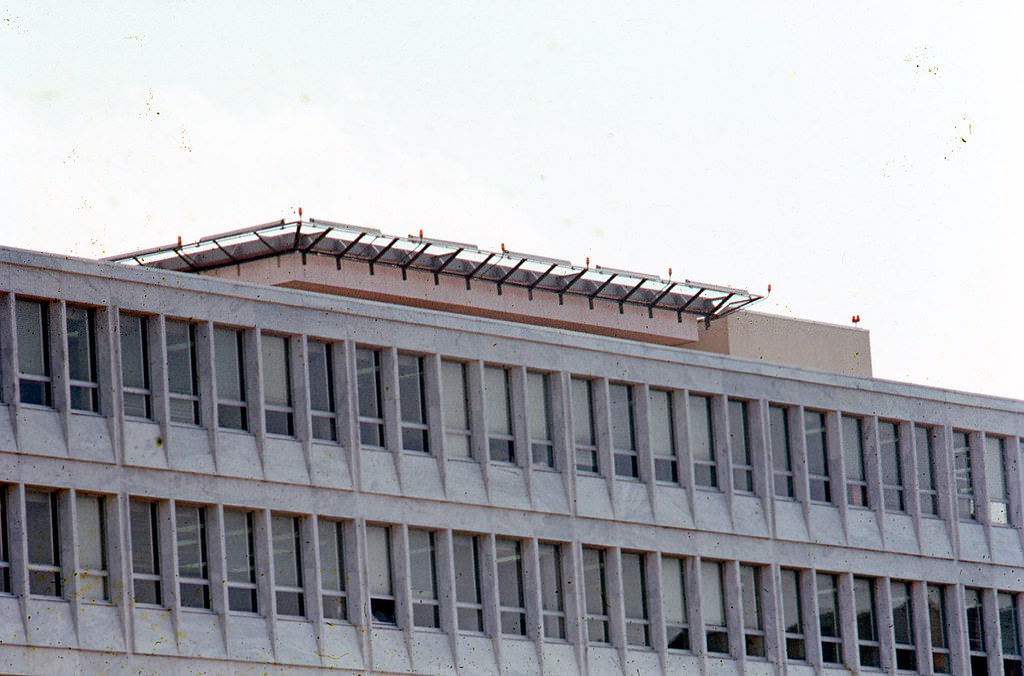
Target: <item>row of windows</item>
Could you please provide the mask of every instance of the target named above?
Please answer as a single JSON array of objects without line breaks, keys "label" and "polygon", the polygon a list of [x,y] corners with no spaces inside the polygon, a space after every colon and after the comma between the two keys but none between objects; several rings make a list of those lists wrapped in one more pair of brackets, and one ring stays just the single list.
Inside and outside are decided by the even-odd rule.
[{"label": "row of windows", "polygon": [[[373,624],[611,644],[864,668],[930,669],[947,674],[951,670],[952,636],[965,635],[973,673],[983,673],[994,645],[1007,674],[1021,674],[1020,609],[1023,599],[1017,593],[841,573],[496,536],[370,523],[361,532],[353,521],[240,508],[131,498],[127,502],[127,527],[119,529],[116,496],[11,486],[0,489],[0,591],[104,603],[119,597],[111,582],[111,551],[130,551],[129,596],[135,605],[262,614],[272,605],[275,615],[359,623],[361,612],[349,606],[350,591],[361,561],[367,576],[362,601]],[[582,599],[572,599],[574,579],[582,579]],[[950,617],[962,607],[964,632]],[[9,549],[16,542],[28,542],[25,553]],[[25,573],[20,587],[13,577]],[[23,572],[11,560],[24,562]]]},{"label": "row of windows", "polygon": [[[355,349],[355,393],[360,444],[370,448],[400,447],[408,452],[433,453],[440,444],[448,458],[472,458],[482,451],[491,462],[527,464],[560,470],[574,465],[576,472],[758,494],[771,493],[780,498],[872,508],[1006,524],[1015,510],[1005,470],[1017,455],[1015,439],[876,418],[761,402],[572,376],[563,407],[554,392],[555,374],[462,362],[360,347]],[[215,380],[216,424],[226,429],[250,430],[252,390],[246,379],[259,373],[264,432],[288,436],[297,435],[296,400],[303,399],[309,437],[326,441],[339,441],[337,344],[261,332],[251,345],[244,330],[215,325],[207,337],[204,325],[121,312],[117,316],[124,414],[136,418],[163,418],[154,414],[154,395],[166,399],[166,417],[170,422],[201,425],[200,352],[209,353]],[[55,402],[50,320],[60,306],[64,308],[69,407],[74,410],[98,413],[103,405],[97,363],[97,310],[19,298],[15,301],[19,401],[49,407]],[[563,451],[555,421],[572,429],[572,447]],[[763,457],[771,485],[756,484]],[[257,368],[248,367],[252,347],[258,348]],[[955,510],[942,507],[946,493],[955,501]],[[388,439],[392,429],[398,429],[399,440]],[[160,370],[160,387],[154,386],[155,371]],[[397,414],[397,425],[389,427],[390,416]],[[390,398],[398,400],[391,415]]]}]

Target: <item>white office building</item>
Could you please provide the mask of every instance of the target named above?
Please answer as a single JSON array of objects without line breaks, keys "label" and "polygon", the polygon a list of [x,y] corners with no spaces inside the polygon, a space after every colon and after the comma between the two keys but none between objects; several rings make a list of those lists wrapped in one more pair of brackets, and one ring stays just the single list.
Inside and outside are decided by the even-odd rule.
[{"label": "white office building", "polygon": [[278,223],[100,261],[0,248],[0,671],[27,673],[298,673],[337,670],[350,673],[655,674],[1020,673],[1024,562],[1023,402],[871,378],[867,331],[750,313],[756,293],[472,246],[318,221]]}]

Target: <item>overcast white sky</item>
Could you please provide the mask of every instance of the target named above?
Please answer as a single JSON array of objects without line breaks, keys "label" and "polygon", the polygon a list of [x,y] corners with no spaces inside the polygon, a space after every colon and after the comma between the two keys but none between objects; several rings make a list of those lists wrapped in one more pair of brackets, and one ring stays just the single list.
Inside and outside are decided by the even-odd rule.
[{"label": "overcast white sky", "polygon": [[1017,298],[1024,257],[1024,94],[1024,5],[1018,2],[667,2],[663,3],[421,2],[0,2],[0,244],[93,257],[294,217],[299,205],[307,216],[462,241],[593,263],[741,287],[774,293],[759,310],[846,324],[854,313],[871,332],[876,376],[1024,399],[1023,319]]}]

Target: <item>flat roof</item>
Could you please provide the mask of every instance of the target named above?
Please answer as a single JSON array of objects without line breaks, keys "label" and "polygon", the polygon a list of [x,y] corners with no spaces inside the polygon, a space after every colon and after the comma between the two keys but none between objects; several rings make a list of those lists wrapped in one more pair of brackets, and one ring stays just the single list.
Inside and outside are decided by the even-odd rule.
[{"label": "flat roof", "polygon": [[376,265],[400,268],[403,278],[410,269],[433,274],[436,285],[441,275],[464,279],[468,289],[474,281],[496,285],[499,296],[503,285],[527,290],[531,298],[534,292],[550,293],[586,297],[593,307],[594,300],[617,302],[621,310],[624,304],[646,307],[651,317],[655,309],[696,316],[705,322],[730,315],[766,297],[746,290],[688,280],[677,281],[653,275],[598,266],[577,266],[568,261],[509,251],[488,251],[475,245],[411,235],[404,237],[385,234],[375,229],[314,219],[287,222],[281,221],[205,237],[196,242],[152,248],[105,258],[116,263],[196,273],[297,252],[305,263],[307,255],[333,257],[339,270],[343,263],[368,264],[371,276]]}]

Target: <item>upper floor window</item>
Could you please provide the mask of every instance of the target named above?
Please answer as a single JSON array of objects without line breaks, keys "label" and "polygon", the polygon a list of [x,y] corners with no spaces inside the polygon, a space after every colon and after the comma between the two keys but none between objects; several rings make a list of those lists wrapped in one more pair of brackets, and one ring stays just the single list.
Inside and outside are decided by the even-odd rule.
[{"label": "upper floor window", "polygon": [[110,600],[109,571],[107,557],[106,499],[102,496],[78,493],[76,497],[77,531],[77,554],[76,597],[81,600],[94,601]]},{"label": "upper floor window", "polygon": [[576,469],[580,472],[596,473],[600,471],[594,421],[593,394],[593,385],[591,380],[577,378],[571,378],[571,391]]},{"label": "upper floor window", "polygon": [[950,649],[948,638],[946,604],[946,595],[943,587],[936,585],[927,585],[927,597],[931,643],[932,663],[932,670],[936,673],[950,673]]},{"label": "upper floor window", "polygon": [[584,573],[584,583],[587,636],[588,640],[593,643],[609,643],[609,619],[607,586],[605,564],[606,557],[604,550],[585,547],[582,549]]},{"label": "upper floor window", "polygon": [[427,416],[424,358],[418,355],[398,354],[399,391],[402,437],[402,446],[404,450],[429,454],[430,450]]},{"label": "upper floor window", "polygon": [[501,633],[511,635],[526,635],[526,615],[523,582],[522,547],[518,540],[496,538],[495,543]]},{"label": "upper floor window", "polygon": [[955,482],[959,517],[964,520],[974,520],[976,516],[972,469],[972,465],[970,439],[968,433],[960,431],[954,431],[952,436],[953,444],[954,478]]},{"label": "upper floor window", "polygon": [[413,623],[415,627],[440,628],[440,608],[437,579],[435,532],[411,529],[408,531],[410,566],[410,586],[412,594],[412,609]]},{"label": "upper floor window", "polygon": [[902,476],[900,429],[898,423],[886,421],[879,421],[878,425],[879,435],[879,450],[881,458],[883,501],[886,510],[892,512],[901,512],[905,510],[904,490]]},{"label": "upper floor window", "polygon": [[827,440],[826,417],[824,412],[818,411],[804,410],[804,420],[810,500],[818,502],[831,502],[831,487],[828,458],[828,445]]},{"label": "upper floor window", "polygon": [[132,499],[129,504],[129,511],[132,563],[133,596],[135,604],[147,604],[160,605],[162,601],[161,569],[160,565],[158,503]]},{"label": "upper floor window", "polygon": [[531,446],[532,462],[536,465],[545,466],[551,468],[555,468],[555,460],[550,405],[550,393],[549,376],[543,373],[533,372],[527,372],[527,421]]},{"label": "upper floor window", "polygon": [[274,514],[271,518],[271,525],[273,544],[274,576],[274,586],[277,614],[304,617],[305,613],[303,578],[301,519],[293,516]]},{"label": "upper floor window", "polygon": [[124,415],[129,417],[152,418],[151,390],[149,360],[149,321],[147,317],[121,312],[119,318]]},{"label": "upper floor window", "polygon": [[780,570],[784,634],[787,660],[806,660],[806,650],[805,633],[803,619],[802,596],[800,584],[800,571],[793,569],[784,568]]},{"label": "upper floor window", "polygon": [[983,605],[983,590],[974,588],[965,588],[964,593],[967,635],[972,674],[987,674],[987,650],[985,636],[985,613]]},{"label": "upper floor window", "polygon": [[989,505],[989,521],[994,525],[1006,525],[1009,520],[1009,497],[1007,489],[1004,453],[1004,440],[998,437],[985,436],[985,480]]},{"label": "upper floor window", "polygon": [[636,447],[634,388],[629,385],[614,383],[609,385],[612,440],[616,476],[639,478],[639,465]]},{"label": "upper floor window", "polygon": [[762,597],[765,592],[762,583],[762,567],[744,564],[740,566],[740,579],[742,595],[742,604],[744,623],[744,646],[746,655],[752,657],[765,657],[765,641],[764,611]]},{"label": "upper floor window", "polygon": [[666,631],[666,644],[668,649],[683,650],[690,650],[688,613],[686,599],[685,565],[682,559],[674,557],[662,557],[662,608]]},{"label": "upper floor window", "polygon": [[789,426],[789,411],[785,406],[769,406],[769,424],[775,493],[777,497],[794,498],[794,481]]},{"label": "upper floor window", "polygon": [[8,500],[8,493],[7,486],[0,484],[0,593],[8,594],[12,591],[11,582],[11,560],[9,546],[10,540],[9,536],[8,513],[9,509]]},{"label": "upper floor window", "polygon": [[225,509],[223,513],[225,538],[225,548],[227,568],[228,606],[229,610],[239,612],[258,613],[257,567],[256,566],[254,512],[232,509]]},{"label": "upper floor window", "polygon": [[933,445],[932,440],[936,434],[933,429],[915,425],[915,444],[917,461],[918,493],[921,514],[938,515],[938,497],[935,479]]},{"label": "upper floor window", "polygon": [[196,330],[194,324],[175,320],[166,320],[165,325],[170,421],[196,425],[200,424],[199,385],[196,346]]},{"label": "upper floor window", "polygon": [[208,609],[210,605],[210,582],[206,519],[206,508],[202,506],[177,504],[175,509],[180,599],[180,605],[184,607]]},{"label": "upper floor window", "polygon": [[459,362],[443,360],[441,366],[446,453],[450,457],[469,458],[473,455],[472,451],[466,364]]},{"label": "upper floor window", "polygon": [[246,398],[245,362],[243,331],[224,327],[217,327],[214,331],[214,344],[216,372],[218,425],[224,428],[243,430],[248,430],[248,422]]},{"label": "upper floor window", "polygon": [[623,593],[623,602],[625,613],[625,631],[627,644],[639,646],[649,646],[651,642],[647,597],[646,558],[644,554],[633,552],[622,552],[621,557]]},{"label": "upper floor window", "polygon": [[338,441],[334,384],[333,345],[320,341],[311,340],[307,343],[311,414],[312,418],[312,436],[316,439],[331,441]]},{"label": "upper floor window", "polygon": [[672,403],[672,393],[668,391],[651,389],[649,396],[651,446],[654,457],[655,471],[655,480],[662,482],[678,483],[678,469],[677,450]]},{"label": "upper floor window", "polygon": [[690,394],[688,398],[689,404],[690,444],[693,461],[696,485],[713,488],[718,486],[717,468],[715,457],[714,430],[712,412],[712,399],[707,396]]},{"label": "upper floor window", "polygon": [[25,494],[25,527],[28,544],[28,558],[29,594],[41,596],[61,597],[63,593],[61,567],[61,537],[59,527],[59,497],[57,492],[31,489],[26,489]]},{"label": "upper floor window", "polygon": [[997,596],[997,606],[999,621],[1001,650],[1003,657],[1003,671],[1004,675],[1020,676],[1022,672],[1022,664],[1018,625],[1019,621],[1017,607],[1017,593],[999,592]]},{"label": "upper floor window", "polygon": [[266,433],[290,436],[294,435],[294,409],[292,397],[290,347],[288,337],[262,333],[260,339],[261,343]]},{"label": "upper floor window", "polygon": [[565,614],[562,579],[562,564],[561,549],[559,545],[552,543],[542,543],[538,545],[543,625],[543,633],[546,638],[557,639],[565,639]]},{"label": "upper floor window", "polygon": [[841,420],[843,451],[847,485],[847,503],[852,506],[861,507],[868,507],[868,487],[865,470],[864,455],[864,440],[862,419],[843,415]]},{"label": "upper floor window", "polygon": [[723,576],[723,564],[718,561],[702,560],[700,564],[701,582],[701,608],[705,625],[706,647],[708,652],[725,654],[729,653],[729,646],[726,611],[725,590]]},{"label": "upper floor window", "polygon": [[66,318],[70,396],[70,405],[72,410],[91,412],[99,412],[99,390],[96,346],[95,311],[91,308],[68,305],[66,309]]},{"label": "upper floor window", "polygon": [[515,451],[512,425],[510,375],[508,369],[495,366],[485,366],[484,373],[485,422],[486,420],[489,455],[492,461],[515,463]]},{"label": "upper floor window", "polygon": [[361,446],[381,447],[385,446],[382,385],[381,378],[381,351],[364,348],[356,348],[356,359],[358,403],[358,412]]},{"label": "upper floor window", "polygon": [[740,400],[729,400],[728,405],[730,443],[733,472],[733,486],[735,490],[750,493],[754,492],[753,471],[748,415],[749,411],[748,402]]},{"label": "upper floor window", "polygon": [[43,302],[18,298],[15,303],[17,331],[19,376],[19,393],[21,403],[48,406],[53,406],[51,369],[49,319],[49,304]]},{"label": "upper floor window", "polygon": [[456,534],[453,538],[453,556],[455,576],[455,591],[457,628],[461,631],[482,632],[484,628],[483,621],[483,606],[480,579],[479,550],[478,538],[472,535]]},{"label": "upper floor window", "polygon": [[911,587],[911,583],[903,581],[892,581],[890,585],[891,593],[892,617],[892,624],[894,633],[897,669],[904,670],[916,671],[917,667]]},{"label": "upper floor window", "polygon": [[881,662],[879,635],[876,608],[875,581],[868,578],[854,577],[854,593],[859,660],[860,666],[865,667],[881,667]]},{"label": "upper floor window", "polygon": [[392,579],[392,553],[390,528],[385,526],[367,526],[366,531],[367,565],[371,615],[374,622],[395,625],[397,620],[395,596]]},{"label": "upper floor window", "polygon": [[823,663],[830,664],[842,664],[841,628],[838,597],[838,575],[823,573],[815,574],[817,596],[822,658]]},{"label": "upper floor window", "polygon": [[[347,619],[346,604],[346,582],[344,536],[344,526],[343,522],[326,519],[318,519],[318,544],[319,548],[322,598],[322,612],[325,619],[342,620]],[[415,576],[415,567],[412,572]]]}]

